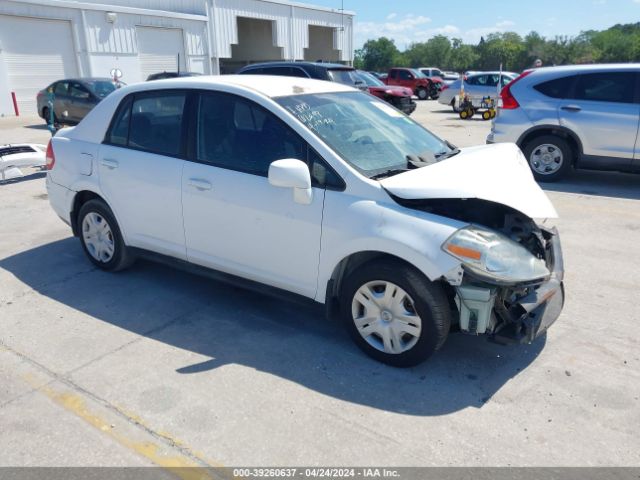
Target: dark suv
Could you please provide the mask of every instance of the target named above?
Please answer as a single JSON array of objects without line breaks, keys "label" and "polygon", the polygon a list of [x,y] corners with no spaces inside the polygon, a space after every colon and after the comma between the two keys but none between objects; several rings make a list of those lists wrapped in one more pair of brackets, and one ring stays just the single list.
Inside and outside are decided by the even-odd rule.
[{"label": "dark suv", "polygon": [[310,78],[337,82],[348,85],[367,91],[367,87],[364,83],[358,76],[354,68],[340,64],[317,62],[269,62],[249,65],[244,67],[236,73],[241,74],[270,75]]}]

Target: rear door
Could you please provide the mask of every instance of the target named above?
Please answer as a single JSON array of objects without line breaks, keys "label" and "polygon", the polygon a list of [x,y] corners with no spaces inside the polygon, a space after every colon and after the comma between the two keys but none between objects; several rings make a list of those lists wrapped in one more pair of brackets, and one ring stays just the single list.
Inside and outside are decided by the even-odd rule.
[{"label": "rear door", "polygon": [[582,166],[606,167],[629,167],[633,159],[640,116],[640,105],[635,98],[637,73],[629,71],[586,73],[579,76],[569,97],[559,103],[558,117],[561,125],[576,133],[582,142],[583,151]]},{"label": "rear door", "polygon": [[69,94],[70,82],[65,80],[57,82],[54,87],[54,111],[55,115],[59,121],[64,121],[68,116],[68,110]]},{"label": "rear door", "polygon": [[96,101],[95,97],[90,92],[86,86],[78,82],[71,82],[69,92],[68,110],[69,114],[69,119],[73,122],[80,122],[89,112],[95,105]]},{"label": "rear door", "polygon": [[183,158],[185,145],[183,141],[186,132],[183,122],[187,94],[180,90],[157,90],[133,94],[125,98],[117,111],[109,131],[99,152],[98,164],[101,189],[122,228],[128,245],[146,249],[182,259],[186,259],[182,214],[181,179],[184,162]]}]

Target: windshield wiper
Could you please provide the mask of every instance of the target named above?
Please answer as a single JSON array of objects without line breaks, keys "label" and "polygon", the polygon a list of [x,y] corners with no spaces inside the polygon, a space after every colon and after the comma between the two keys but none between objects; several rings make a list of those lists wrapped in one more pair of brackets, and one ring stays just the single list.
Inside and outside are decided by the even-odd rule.
[{"label": "windshield wiper", "polygon": [[443,160],[454,156],[458,154],[461,150],[459,148],[455,148],[447,152],[441,152],[435,155],[436,159],[439,160]]},{"label": "windshield wiper", "polygon": [[409,169],[405,168],[398,168],[394,169],[389,169],[383,172],[374,175],[368,178],[375,180],[384,178],[392,176],[401,173],[409,171]]}]

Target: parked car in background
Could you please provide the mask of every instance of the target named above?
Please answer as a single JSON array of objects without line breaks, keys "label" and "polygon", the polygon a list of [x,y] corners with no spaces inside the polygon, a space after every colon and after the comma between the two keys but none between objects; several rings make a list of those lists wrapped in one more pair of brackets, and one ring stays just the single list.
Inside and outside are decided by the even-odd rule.
[{"label": "parked car in background", "polygon": [[493,71],[494,72],[485,72],[475,73],[464,77],[444,86],[441,91],[438,100],[440,104],[452,106],[454,111],[458,112],[456,105],[456,98],[460,93],[462,81],[464,83],[464,92],[469,95],[474,102],[478,102],[483,98],[489,97],[495,101],[498,99],[500,90],[508,83],[517,77],[518,73]]},{"label": "parked car in background", "polygon": [[485,145],[459,150],[383,101],[341,83],[289,77],[232,75],[138,83],[109,96],[76,127],[61,130],[47,145],[47,189],[50,205],[77,237],[90,262],[108,272],[130,267],[135,257],[148,255],[246,286],[264,285],[325,306],[327,314],[339,316],[356,344],[372,358],[403,368],[422,362],[443,345],[452,327],[472,335],[485,335],[499,342],[529,344],[544,333],[559,316],[564,302],[562,253],[557,232],[533,220],[557,216],[552,203],[534,180],[520,150],[513,144]]},{"label": "parked car in background", "polygon": [[549,67],[526,71],[501,91],[502,106],[487,139],[487,143],[510,142],[520,145],[536,179],[542,181],[555,181],[564,177],[573,167],[586,169],[609,170],[640,173],[640,144],[637,140],[640,115],[640,64],[600,65]]},{"label": "parked car in background", "polygon": [[361,79],[357,76],[353,67],[338,64],[319,62],[268,62],[248,65],[239,70],[237,74],[269,75],[288,76],[304,78],[308,78],[336,82],[355,87],[362,90],[366,91],[367,87]]},{"label": "parked car in background", "polygon": [[166,71],[155,73],[156,74],[151,74],[147,77],[146,81],[150,81],[164,79],[173,78],[186,77],[199,76],[203,74],[194,72],[189,72],[179,71],[181,72],[173,71],[168,72]]},{"label": "parked car in background", "polygon": [[368,72],[360,70],[356,71],[359,78],[364,82],[368,89],[369,93],[384,100],[403,112],[409,116],[415,110],[417,105],[412,98],[413,93],[410,88],[395,86],[390,86],[386,85],[380,80]]},{"label": "parked car in background", "polygon": [[49,92],[53,93],[54,97],[53,106],[54,124],[65,124],[72,125],[81,121],[88,113],[92,109],[107,96],[119,87],[111,78],[79,78],[60,80],[51,84],[37,93],[37,101],[38,115],[48,123],[50,122]]},{"label": "parked car in background", "polygon": [[455,72],[450,72],[446,71],[444,72],[443,73],[443,79],[445,84],[450,84],[459,79],[461,75]]},{"label": "parked car in background", "polygon": [[416,96],[421,100],[425,100],[429,98],[436,99],[439,94],[439,88],[438,84],[429,79],[417,69],[407,68],[391,68],[387,77],[383,80],[385,84],[405,87],[411,89]]}]

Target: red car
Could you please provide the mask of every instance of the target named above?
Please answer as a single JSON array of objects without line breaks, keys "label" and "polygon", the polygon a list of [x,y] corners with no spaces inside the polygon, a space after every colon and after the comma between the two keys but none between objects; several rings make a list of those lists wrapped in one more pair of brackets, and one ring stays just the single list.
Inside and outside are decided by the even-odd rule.
[{"label": "red car", "polygon": [[425,76],[423,73],[416,69],[415,68],[394,68],[390,69],[387,78],[383,81],[388,85],[397,85],[410,88],[417,97],[421,100],[426,100],[429,98],[436,99],[439,94],[438,84]]},{"label": "red car", "polygon": [[412,99],[413,93],[411,89],[406,87],[385,85],[381,80],[368,72],[361,70],[357,70],[356,73],[359,79],[367,86],[369,93],[389,103],[409,116],[416,108],[416,104]]}]

